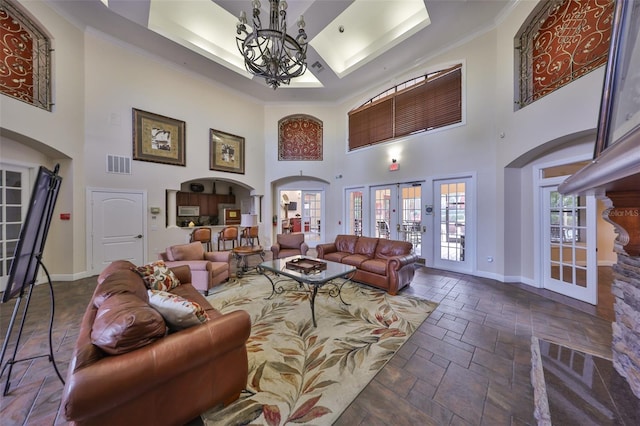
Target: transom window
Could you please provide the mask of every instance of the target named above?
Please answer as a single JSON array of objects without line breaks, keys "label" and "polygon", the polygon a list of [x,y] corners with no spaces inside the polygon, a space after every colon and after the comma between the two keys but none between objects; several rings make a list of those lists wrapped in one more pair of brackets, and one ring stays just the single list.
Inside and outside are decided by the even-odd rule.
[{"label": "transom window", "polygon": [[349,112],[349,151],[411,134],[422,132],[462,122],[462,65],[458,64],[452,67],[412,79],[387,90],[372,98],[359,107]]}]

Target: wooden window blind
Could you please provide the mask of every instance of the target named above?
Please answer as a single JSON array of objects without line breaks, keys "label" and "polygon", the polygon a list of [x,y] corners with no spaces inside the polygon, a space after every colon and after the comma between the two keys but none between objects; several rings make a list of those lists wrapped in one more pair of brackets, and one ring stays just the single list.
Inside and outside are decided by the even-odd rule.
[{"label": "wooden window blind", "polygon": [[349,150],[355,149],[389,140],[395,138],[460,122],[462,118],[462,98],[461,65],[457,65],[451,68],[428,75],[424,80],[405,89],[392,91],[389,95],[375,101],[370,101],[349,113]]}]

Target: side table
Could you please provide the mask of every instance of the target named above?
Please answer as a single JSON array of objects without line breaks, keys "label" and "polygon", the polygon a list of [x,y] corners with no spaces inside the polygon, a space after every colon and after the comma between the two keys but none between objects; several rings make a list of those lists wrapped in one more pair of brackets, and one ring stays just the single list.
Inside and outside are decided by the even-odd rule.
[{"label": "side table", "polygon": [[252,255],[259,255],[262,261],[264,262],[264,256],[265,254],[263,246],[240,246],[232,249],[231,251],[236,260],[236,276],[240,277],[249,270],[248,263],[248,257]]}]

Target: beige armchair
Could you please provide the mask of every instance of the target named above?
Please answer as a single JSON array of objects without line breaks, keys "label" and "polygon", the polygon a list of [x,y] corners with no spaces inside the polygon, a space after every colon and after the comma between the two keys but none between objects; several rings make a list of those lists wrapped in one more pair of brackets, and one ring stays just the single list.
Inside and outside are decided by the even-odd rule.
[{"label": "beige armchair", "polygon": [[159,253],[159,258],[164,261],[167,266],[172,268],[183,265],[189,266],[191,273],[192,285],[198,290],[203,292],[207,296],[210,289],[228,280],[231,275],[231,252],[205,252],[201,242],[196,241],[191,243],[171,246],[163,253]]},{"label": "beige armchair", "polygon": [[278,234],[276,237],[276,243],[270,247],[273,254],[273,259],[282,258],[298,255],[306,255],[309,247],[305,242],[303,233],[292,233],[288,234]]}]

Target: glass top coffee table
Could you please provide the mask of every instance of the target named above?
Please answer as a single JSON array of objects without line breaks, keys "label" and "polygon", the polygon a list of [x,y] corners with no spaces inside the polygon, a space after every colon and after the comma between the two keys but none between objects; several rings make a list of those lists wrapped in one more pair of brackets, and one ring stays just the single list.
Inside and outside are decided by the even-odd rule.
[{"label": "glass top coffee table", "polygon": [[[332,297],[339,297],[342,304],[349,305],[341,298],[341,288],[350,281],[357,268],[352,266],[330,261],[303,256],[293,256],[285,258],[262,262],[257,267],[257,271],[265,276],[270,282],[272,286],[272,293],[265,299],[271,299],[274,295],[283,293],[285,291],[306,291],[309,295],[312,318],[314,327],[316,327],[315,310],[315,299],[319,289],[326,285],[331,287],[327,293]],[[303,267],[299,270],[287,268],[287,263],[293,264],[316,265],[315,270],[312,265],[308,268]],[[291,279],[299,284],[295,288],[285,288],[282,283],[289,280],[280,277]]]}]

